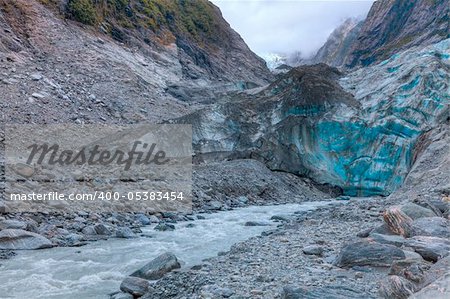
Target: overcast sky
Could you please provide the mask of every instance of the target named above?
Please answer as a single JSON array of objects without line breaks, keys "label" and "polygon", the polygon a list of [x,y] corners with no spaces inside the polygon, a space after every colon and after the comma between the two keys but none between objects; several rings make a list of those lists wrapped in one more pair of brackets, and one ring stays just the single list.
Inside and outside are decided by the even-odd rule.
[{"label": "overcast sky", "polygon": [[355,1],[331,0],[327,1],[313,0],[211,0],[215,5],[219,6],[225,18],[237,32],[241,35],[252,50],[258,54],[274,53],[286,53],[300,51],[306,56],[313,54],[326,40],[330,33],[347,18],[352,17],[365,18],[373,2],[372,0]]}]

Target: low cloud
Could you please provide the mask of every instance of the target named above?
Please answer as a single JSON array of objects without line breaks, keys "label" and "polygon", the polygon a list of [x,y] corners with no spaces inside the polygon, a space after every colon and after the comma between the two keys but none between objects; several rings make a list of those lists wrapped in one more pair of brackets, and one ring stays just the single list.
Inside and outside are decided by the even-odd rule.
[{"label": "low cloud", "polygon": [[307,1],[297,0],[210,0],[220,8],[224,17],[243,38],[253,51],[259,54],[270,53],[287,53],[299,51],[306,56],[312,55],[324,43],[331,32],[348,17],[364,18],[367,14],[374,1],[327,1],[313,0]]}]

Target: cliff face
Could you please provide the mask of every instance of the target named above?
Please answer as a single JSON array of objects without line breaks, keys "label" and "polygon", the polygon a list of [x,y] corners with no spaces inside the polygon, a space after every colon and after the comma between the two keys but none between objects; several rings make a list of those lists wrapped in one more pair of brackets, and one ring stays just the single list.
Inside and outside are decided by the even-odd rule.
[{"label": "cliff face", "polygon": [[435,43],[449,37],[449,9],[450,5],[448,0],[379,0],[374,3],[361,29],[358,37],[356,41],[353,45],[350,53],[346,60],[346,67],[367,66],[390,57],[398,51],[419,45],[423,46]]},{"label": "cliff face", "polygon": [[352,47],[358,36],[364,22],[351,19],[347,19],[346,21],[333,31],[327,40],[325,44],[321,47],[313,58],[309,62],[310,64],[319,63],[325,63],[331,66],[340,67],[344,65],[347,57],[350,53]]}]

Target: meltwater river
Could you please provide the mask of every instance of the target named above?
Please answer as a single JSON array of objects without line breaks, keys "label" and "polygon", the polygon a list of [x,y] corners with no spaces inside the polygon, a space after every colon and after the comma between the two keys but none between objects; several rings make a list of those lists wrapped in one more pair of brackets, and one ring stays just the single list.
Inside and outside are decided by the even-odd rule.
[{"label": "meltwater river", "polygon": [[[73,248],[56,248],[33,251],[19,251],[18,255],[8,260],[0,260],[0,298],[59,298],[69,299],[92,298],[109,298],[108,294],[118,290],[121,282],[125,276],[138,269],[158,255],[166,251],[171,251],[183,262],[182,267],[189,267],[200,263],[203,259],[215,256],[219,251],[228,251],[233,244],[257,235],[266,230],[272,229],[278,224],[269,220],[274,215],[290,215],[297,211],[308,211],[331,202],[308,202],[301,204],[292,204],[269,206],[254,206],[227,211],[204,215],[206,219],[187,222],[180,222],[176,224],[176,230],[163,232],[155,231],[152,225],[142,228],[144,234],[152,237],[141,237],[134,239],[112,239],[90,243],[86,246]],[[270,222],[271,226],[243,226],[248,221]],[[195,227],[186,227],[190,223],[194,223]]]}]

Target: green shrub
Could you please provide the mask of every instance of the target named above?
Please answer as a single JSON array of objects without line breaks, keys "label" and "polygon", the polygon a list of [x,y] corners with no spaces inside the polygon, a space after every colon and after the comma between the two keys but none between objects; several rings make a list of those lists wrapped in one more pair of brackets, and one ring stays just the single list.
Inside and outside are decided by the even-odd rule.
[{"label": "green shrub", "polygon": [[68,11],[71,16],[76,20],[82,23],[90,25],[93,25],[97,23],[97,15],[96,10],[92,1],[93,0],[69,0],[68,5]]}]

